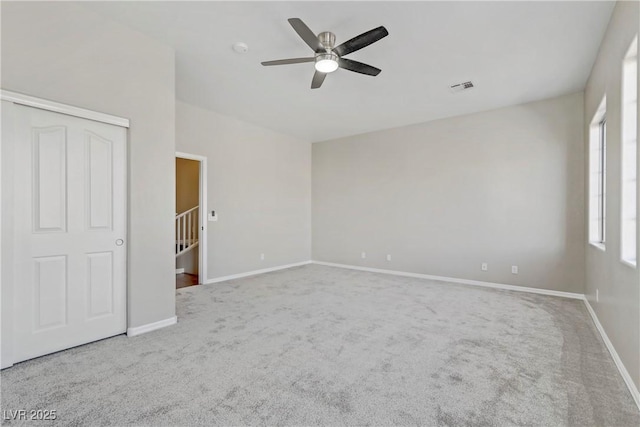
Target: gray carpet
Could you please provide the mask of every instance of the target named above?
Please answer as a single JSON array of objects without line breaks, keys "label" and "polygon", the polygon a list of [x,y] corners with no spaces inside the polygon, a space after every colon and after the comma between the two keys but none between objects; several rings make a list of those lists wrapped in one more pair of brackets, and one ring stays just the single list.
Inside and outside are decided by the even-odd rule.
[{"label": "gray carpet", "polygon": [[56,409],[59,425],[431,425],[640,426],[640,414],[595,329],[581,301],[310,265],[219,284],[192,287],[178,290],[178,325],[132,338],[120,336],[19,364],[2,372],[2,409]]}]

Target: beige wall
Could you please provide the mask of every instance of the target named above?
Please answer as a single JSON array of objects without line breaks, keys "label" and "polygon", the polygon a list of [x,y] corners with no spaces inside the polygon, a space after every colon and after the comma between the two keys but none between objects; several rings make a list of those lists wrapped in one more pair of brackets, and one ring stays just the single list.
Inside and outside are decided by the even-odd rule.
[{"label": "beige wall", "polygon": [[[311,152],[309,143],[178,101],[176,105],[176,143],[178,151],[208,157],[208,211],[215,210],[218,216],[218,222],[208,222],[208,279],[310,260]],[[260,260],[260,253],[265,253],[265,260]]]},{"label": "beige wall", "polygon": [[131,121],[128,137],[128,267],[128,326],[136,327],[175,316],[175,278],[173,244],[175,202],[174,198],[175,136],[175,80],[174,51],[145,36],[96,15],[77,3],[43,2],[2,2],[1,54],[2,66],[2,88],[127,118]]},{"label": "beige wall", "polygon": [[[606,250],[604,251],[586,244],[586,293],[588,299],[636,386],[640,387],[640,276],[637,269],[623,264],[620,260],[620,247],[621,167],[621,89],[622,61],[634,37],[638,34],[640,10],[638,2],[618,2],[615,8],[585,90],[585,133],[602,99],[606,93],[607,101],[606,204]],[[599,302],[596,301],[596,290],[599,290]],[[585,174],[588,169],[588,163],[584,162]],[[589,141],[585,138],[585,150]]]},{"label": "beige wall", "polygon": [[[313,144],[313,260],[582,293],[583,289],[584,254],[582,93],[491,111]],[[511,265],[519,266],[519,275],[511,274]],[[489,264],[488,272],[480,271],[483,261]],[[366,252],[366,259],[361,259],[361,252]],[[386,254],[391,254],[391,261],[386,261]]]},{"label": "beige wall", "polygon": [[197,161],[186,159],[176,158],[176,213],[181,213],[198,205],[199,201],[199,162]]}]

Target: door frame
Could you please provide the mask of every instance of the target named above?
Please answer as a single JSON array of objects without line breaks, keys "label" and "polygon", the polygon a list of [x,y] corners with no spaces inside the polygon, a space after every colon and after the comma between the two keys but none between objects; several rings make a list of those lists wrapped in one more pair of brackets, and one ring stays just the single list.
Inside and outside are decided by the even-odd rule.
[{"label": "door frame", "polygon": [[200,163],[199,174],[199,211],[198,209],[199,224],[198,265],[198,280],[199,284],[204,284],[208,282],[207,269],[207,227],[208,218],[207,201],[207,157],[183,152],[176,151],[175,157],[183,159],[197,161]]},{"label": "door frame", "polygon": [[[1,339],[0,344],[0,370],[13,366],[15,358],[14,353],[14,317],[17,306],[13,293],[15,278],[12,259],[6,262],[12,255],[0,250],[0,303],[2,313],[0,320]],[[0,101],[5,101],[11,103],[10,111],[6,112],[5,117],[9,117],[13,110],[13,105],[22,105],[44,110],[118,126],[128,129],[130,125],[129,119],[77,107],[16,92],[0,89]],[[8,248],[12,248],[14,239],[12,214],[6,213],[0,217],[0,248],[6,244]],[[3,137],[13,140],[13,122],[9,123],[2,123],[3,131]],[[12,159],[3,159],[0,153],[0,179],[2,174],[13,173],[13,169],[2,170],[2,162],[8,162]],[[125,281],[126,289],[125,294],[126,304],[128,313],[128,267],[125,265]],[[2,194],[2,187],[0,184],[0,201],[5,197],[12,202],[8,205],[13,206],[13,190],[8,194]],[[128,224],[129,211],[128,198],[128,187],[125,196],[126,224]],[[125,227],[125,238],[128,242],[128,227]],[[128,154],[125,149],[125,163],[128,164]],[[125,144],[129,144],[129,136],[127,131]],[[126,259],[128,264],[129,251],[127,251]],[[3,281],[3,277],[8,279]]]}]

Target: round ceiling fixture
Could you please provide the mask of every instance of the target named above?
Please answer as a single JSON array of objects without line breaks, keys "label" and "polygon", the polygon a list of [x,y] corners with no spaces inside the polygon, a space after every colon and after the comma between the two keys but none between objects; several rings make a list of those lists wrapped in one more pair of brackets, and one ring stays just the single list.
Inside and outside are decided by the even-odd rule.
[{"label": "round ceiling fixture", "polygon": [[320,72],[325,73],[329,73],[333,72],[337,70],[339,66],[338,61],[338,56],[332,52],[317,54],[315,60],[315,69]]},{"label": "round ceiling fixture", "polygon": [[249,49],[248,45],[246,43],[240,42],[236,42],[238,43],[234,43],[232,47],[233,49],[236,53],[242,54],[246,53]]}]

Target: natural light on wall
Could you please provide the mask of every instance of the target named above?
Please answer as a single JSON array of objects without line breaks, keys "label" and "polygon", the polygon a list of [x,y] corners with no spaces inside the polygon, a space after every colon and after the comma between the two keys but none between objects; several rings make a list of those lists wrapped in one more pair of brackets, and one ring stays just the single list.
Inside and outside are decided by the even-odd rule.
[{"label": "natural light on wall", "polygon": [[605,216],[606,158],[606,96],[601,103],[591,122],[590,128],[589,171],[589,241],[594,245],[604,250],[605,236]]},{"label": "natural light on wall", "polygon": [[622,96],[622,179],[621,187],[622,191],[621,203],[621,256],[623,261],[636,266],[636,247],[637,207],[636,203],[637,195],[637,132],[638,88],[637,84],[638,78],[638,71],[637,36],[624,58],[623,69]]}]

